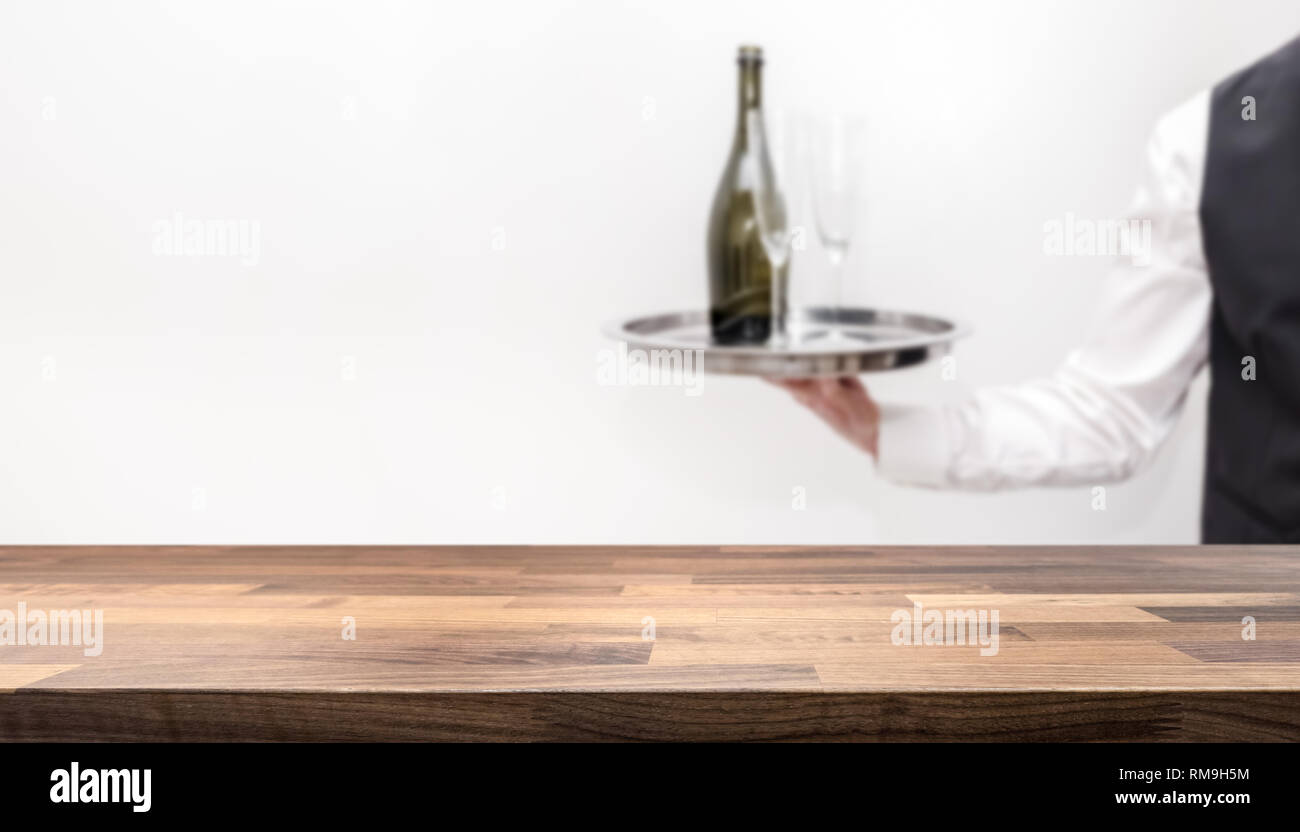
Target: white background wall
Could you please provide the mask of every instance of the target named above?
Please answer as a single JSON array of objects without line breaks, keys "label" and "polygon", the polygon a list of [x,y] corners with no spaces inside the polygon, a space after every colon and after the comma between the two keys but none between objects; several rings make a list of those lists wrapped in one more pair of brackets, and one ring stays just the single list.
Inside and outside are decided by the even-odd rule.
[{"label": "white background wall", "polygon": [[[1009,382],[1049,371],[1082,334],[1106,263],[1042,254],[1043,222],[1065,216],[1116,217],[1138,181],[1145,135],[1158,114],[1300,31],[1295,0],[1025,2],[267,3],[8,2],[0,6],[0,542],[1188,542],[1196,540],[1204,418],[1204,378],[1154,469],[1108,493],[1108,511],[1092,511],[1088,488],[1000,495],[927,494],[877,480],[869,462],[775,390],[752,380],[710,378],[698,399],[672,389],[598,387],[594,372],[605,318],[703,304],[703,223],[734,124],[734,47],[744,40],[766,47],[769,106],[793,107],[819,99],[851,103],[872,113],[877,147],[871,214],[852,262],[851,300],[963,316],[978,330],[957,352],[964,385]],[[260,261],[155,256],[153,225],[178,211],[188,218],[251,220],[260,225]],[[867,380],[887,401],[935,396],[935,367]],[[793,488],[806,488],[807,510],[791,510]],[[800,267],[811,282],[821,264],[809,257]]]}]

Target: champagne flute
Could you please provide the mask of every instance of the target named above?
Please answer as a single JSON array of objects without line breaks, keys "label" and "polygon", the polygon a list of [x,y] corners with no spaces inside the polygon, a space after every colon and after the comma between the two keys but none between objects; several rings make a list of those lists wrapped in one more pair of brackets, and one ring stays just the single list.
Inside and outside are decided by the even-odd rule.
[{"label": "champagne flute", "polygon": [[842,339],[842,312],[844,304],[844,265],[860,212],[865,173],[865,120],[856,115],[837,113],[818,119],[813,126],[810,160],[813,201],[817,231],[831,267],[831,326],[829,338]]},{"label": "champagne flute", "polygon": [[770,153],[753,155],[749,177],[760,240],[772,266],[772,332],[768,343],[783,347],[787,338],[788,288],[786,278],[792,245],[792,230],[789,223],[784,189],[790,169],[787,161],[791,146],[787,122],[778,114],[775,121],[776,129],[769,134],[763,125],[761,114],[756,111],[750,114],[749,135],[759,137]]}]

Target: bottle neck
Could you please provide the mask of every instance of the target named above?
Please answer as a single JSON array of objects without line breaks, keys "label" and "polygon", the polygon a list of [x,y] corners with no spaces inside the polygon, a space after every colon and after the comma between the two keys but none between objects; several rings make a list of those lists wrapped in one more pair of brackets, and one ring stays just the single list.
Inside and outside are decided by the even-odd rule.
[{"label": "bottle neck", "polygon": [[738,113],[736,131],[736,146],[742,149],[747,148],[756,137],[750,135],[750,119],[752,114],[758,112],[761,108],[761,61],[751,61],[743,60],[739,62]]}]

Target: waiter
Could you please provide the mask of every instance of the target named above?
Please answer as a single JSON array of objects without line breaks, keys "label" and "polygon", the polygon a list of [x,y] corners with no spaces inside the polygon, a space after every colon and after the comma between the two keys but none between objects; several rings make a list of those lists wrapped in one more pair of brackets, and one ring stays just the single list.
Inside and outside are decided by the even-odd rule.
[{"label": "waiter", "polygon": [[1029,486],[1094,484],[1128,478],[1150,461],[1180,416],[1192,378],[1208,363],[1211,381],[1201,529],[1204,543],[1300,543],[1300,37],[1263,60],[1203,92],[1160,120],[1148,144],[1149,180],[1139,189],[1131,215],[1152,222],[1150,265],[1125,265],[1110,275],[1097,318],[1084,344],[1069,355],[1053,377],[1017,386],[981,389],[960,404],[880,410],[857,378],[778,381],[858,447],[875,456],[879,472],[897,482],[935,487],[987,490]]}]

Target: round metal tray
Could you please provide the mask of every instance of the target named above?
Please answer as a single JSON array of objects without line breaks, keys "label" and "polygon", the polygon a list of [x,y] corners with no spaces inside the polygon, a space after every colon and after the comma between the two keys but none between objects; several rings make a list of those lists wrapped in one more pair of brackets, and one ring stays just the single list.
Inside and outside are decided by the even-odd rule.
[{"label": "round metal tray", "polygon": [[[788,333],[783,344],[745,345],[712,344],[707,312],[697,310],[639,317],[609,323],[602,328],[607,337],[627,342],[629,349],[656,350],[702,350],[704,371],[711,373],[779,377],[807,377],[849,375],[910,367],[949,353],[952,342],[970,333],[969,327],[954,321],[916,313],[860,308],[807,307],[791,314],[787,325]],[[831,326],[838,320],[838,332]]]}]

